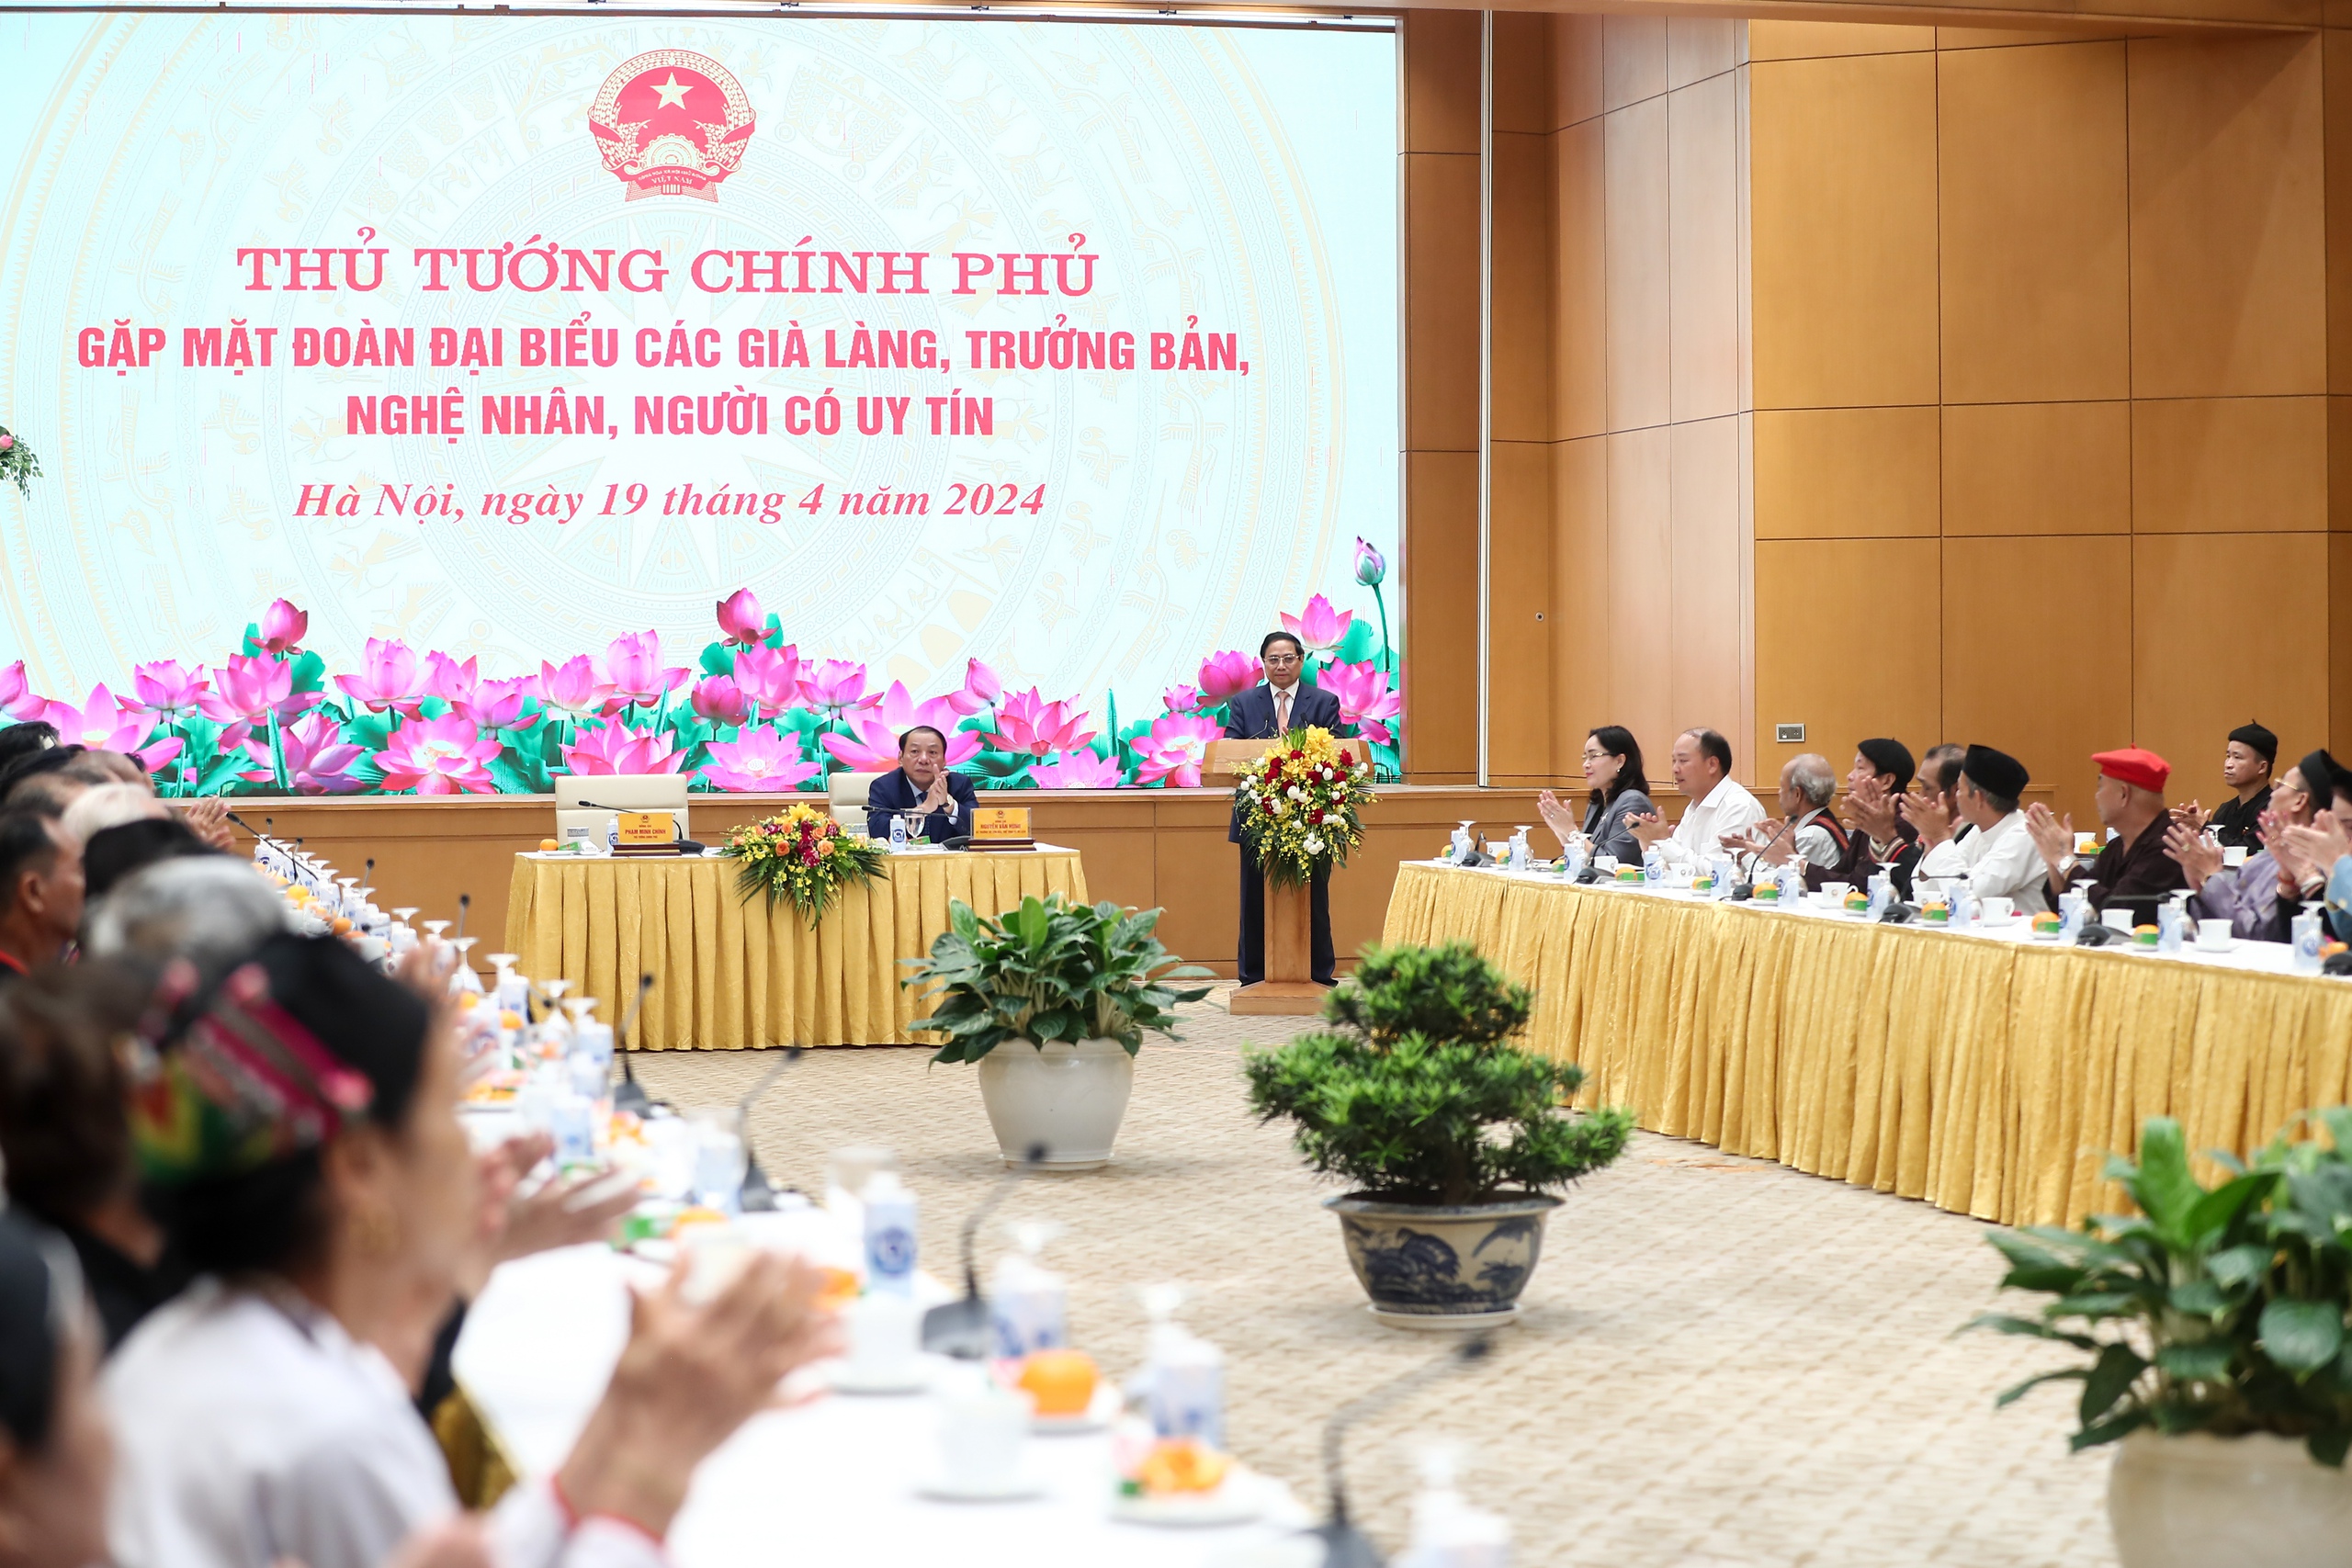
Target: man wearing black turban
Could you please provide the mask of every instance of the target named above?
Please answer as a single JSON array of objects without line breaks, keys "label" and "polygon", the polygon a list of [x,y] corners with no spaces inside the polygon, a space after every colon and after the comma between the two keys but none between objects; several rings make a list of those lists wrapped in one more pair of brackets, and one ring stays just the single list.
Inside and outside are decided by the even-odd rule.
[{"label": "man wearing black turban", "polygon": [[2230,730],[2225,745],[2223,778],[2234,795],[2212,812],[2208,824],[2224,849],[2242,848],[2251,853],[2260,847],[2258,829],[2261,815],[2270,808],[2278,740],[2273,732],[2256,721]]}]

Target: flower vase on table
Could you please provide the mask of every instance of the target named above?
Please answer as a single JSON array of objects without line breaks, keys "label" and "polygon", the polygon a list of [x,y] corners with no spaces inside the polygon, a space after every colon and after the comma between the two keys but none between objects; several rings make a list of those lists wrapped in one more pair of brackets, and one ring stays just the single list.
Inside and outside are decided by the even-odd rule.
[{"label": "flower vase on table", "polygon": [[886,875],[887,849],[872,841],[845,836],[828,812],[808,805],[794,805],[784,812],[732,829],[720,848],[721,854],[739,863],[739,887],[746,899],[763,892],[771,902],[788,901],[812,927],[831,907],[842,888],[863,886]]}]

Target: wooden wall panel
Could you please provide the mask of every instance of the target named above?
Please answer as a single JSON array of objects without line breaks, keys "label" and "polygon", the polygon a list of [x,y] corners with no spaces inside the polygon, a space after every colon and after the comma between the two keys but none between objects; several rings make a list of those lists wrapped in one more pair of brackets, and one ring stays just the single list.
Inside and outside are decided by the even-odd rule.
[{"label": "wooden wall panel", "polygon": [[1402,675],[1408,772],[1418,783],[1468,784],[1476,782],[1478,587],[1477,455],[1474,452],[1412,452],[1406,457],[1406,503],[1412,534],[1403,559],[1404,597],[1410,621]]},{"label": "wooden wall panel", "polygon": [[1553,582],[1553,444],[1541,442],[1498,442],[1491,450],[1490,509],[1493,570],[1489,585],[1489,704],[1488,780],[1496,784],[1542,784],[1551,777],[1555,708],[1551,652],[1551,592]]},{"label": "wooden wall panel", "polygon": [[1497,134],[1493,175],[1492,324],[1492,437],[1498,441],[1546,442],[1553,437],[1553,288],[1555,230],[1553,140],[1549,135]]},{"label": "wooden wall panel", "polygon": [[1610,574],[1607,543],[1607,436],[1592,436],[1555,445],[1552,624],[1555,715],[1552,729],[1552,774],[1562,779],[1577,777],[1584,735],[1592,728],[1611,721],[1611,630]]},{"label": "wooden wall panel", "polygon": [[1672,581],[1671,434],[1666,426],[1610,434],[1607,439],[1607,549],[1611,621],[1609,695],[1616,709],[1604,720],[1632,728],[1646,750],[1664,756],[1674,734]]},{"label": "wooden wall panel", "polygon": [[1605,234],[1607,219],[1604,120],[1593,117],[1553,134],[1555,278],[1553,307],[1555,371],[1553,438],[1564,440],[1600,434],[1607,431],[1608,302]]},{"label": "wooden wall panel", "polygon": [[[1820,751],[1843,777],[1858,740],[1878,735],[1894,735],[1919,754],[1942,739],[1939,544],[1933,539],[1869,538],[1829,540],[1758,540],[1756,547],[1756,719],[1752,742],[1757,779],[1776,778],[1780,766],[1800,751]],[[1838,635],[1817,613],[1824,603],[1884,605],[1885,613],[1866,618],[1876,633],[1858,639]],[[1808,727],[1804,744],[1781,744],[1773,737],[1780,722],[1802,722]]]},{"label": "wooden wall panel", "polygon": [[1603,121],[1607,211],[1605,225],[1608,429],[1619,431],[1663,425],[1671,419],[1670,267],[1667,265],[1671,241],[1668,103],[1662,94],[1610,113]]},{"label": "wooden wall panel", "polygon": [[2325,390],[2326,321],[2320,40],[2310,35],[2193,41],[2146,39],[2130,44],[2132,338],[2133,395],[2164,398],[2318,393]]},{"label": "wooden wall panel", "polygon": [[2036,779],[2054,786],[2060,808],[2088,819],[2095,774],[2087,760],[2091,751],[2131,743],[2132,729],[2132,604],[2127,592],[2133,541],[2117,536],[2036,538],[1949,538],[1942,543],[1944,739],[1992,744],[2020,758]]},{"label": "wooden wall panel", "polygon": [[[2323,534],[2171,535],[2134,540],[2132,580],[2134,698],[2133,741],[2164,755],[2175,767],[2174,798],[2198,797],[2210,806],[2223,797],[2219,768],[2227,730],[2256,716],[2281,738],[2281,765],[2325,741],[2328,732],[2328,556]],[[2215,630],[2232,625],[2263,626],[2259,654],[2252,660],[2222,656]]]},{"label": "wooden wall panel", "polygon": [[1947,535],[2031,535],[2129,533],[2133,525],[2132,405],[2118,402],[1950,404],[1942,412],[1942,529]]},{"label": "wooden wall panel", "polygon": [[2251,531],[2319,531],[2327,528],[2328,451],[2326,399],[2311,397],[2143,400],[2132,404],[2132,481],[2135,530],[2142,533]]},{"label": "wooden wall panel", "polygon": [[1943,398],[1956,403],[2126,398],[2130,393],[2127,161],[2125,155],[2125,46],[2120,42],[1949,52],[1938,60],[1939,243]]},{"label": "wooden wall panel", "polygon": [[1933,536],[1938,531],[1939,412],[1932,406],[1883,408],[1759,410],[1755,416],[1755,531],[1757,538],[1849,538],[1905,536]]},{"label": "wooden wall panel", "polygon": [[1929,51],[1935,47],[1935,30],[1928,27],[1757,19],[1747,23],[1749,59],[1756,62],[1837,57],[1868,54]]},{"label": "wooden wall panel", "polygon": [[1751,67],[1754,397],[1758,409],[1934,403],[1938,398],[1935,56],[1923,52],[1758,63]]},{"label": "wooden wall panel", "polygon": [[1407,378],[1406,444],[1408,450],[1476,451],[1479,431],[1479,267],[1480,162],[1476,157],[1448,153],[1408,153],[1403,157],[1407,267],[1404,282]]}]

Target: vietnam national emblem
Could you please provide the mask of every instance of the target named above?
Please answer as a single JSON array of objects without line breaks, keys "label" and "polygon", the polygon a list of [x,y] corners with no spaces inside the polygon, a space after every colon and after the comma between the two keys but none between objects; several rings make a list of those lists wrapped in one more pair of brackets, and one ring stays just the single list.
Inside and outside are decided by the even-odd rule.
[{"label": "vietnam national emblem", "polygon": [[753,112],[740,83],[722,64],[704,55],[681,50],[657,50],[635,56],[620,64],[603,84],[589,112],[590,127],[605,167],[627,186],[628,201],[657,195],[687,195],[716,201],[718,185],[737,169],[755,128]]}]

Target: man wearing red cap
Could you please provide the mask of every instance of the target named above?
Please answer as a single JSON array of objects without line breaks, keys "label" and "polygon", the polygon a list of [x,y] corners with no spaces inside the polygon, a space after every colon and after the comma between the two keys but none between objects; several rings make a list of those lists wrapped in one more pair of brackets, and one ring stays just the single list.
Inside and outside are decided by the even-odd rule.
[{"label": "man wearing red cap", "polygon": [[2083,865],[2074,852],[2075,834],[2071,816],[2060,819],[2040,802],[2027,808],[2027,826],[2046,866],[2052,900],[2072,886],[2083,885],[2093,908],[2102,913],[2109,908],[2129,908],[2136,923],[2153,923],[2155,905],[2166,895],[2188,886],[2182,866],[2165,852],[2165,836],[2174,821],[2162,795],[2171,770],[2165,759],[2143,748],[2132,747],[2093,754],[2101,774],[2094,800],[2102,822],[2113,834],[2092,863]]}]

